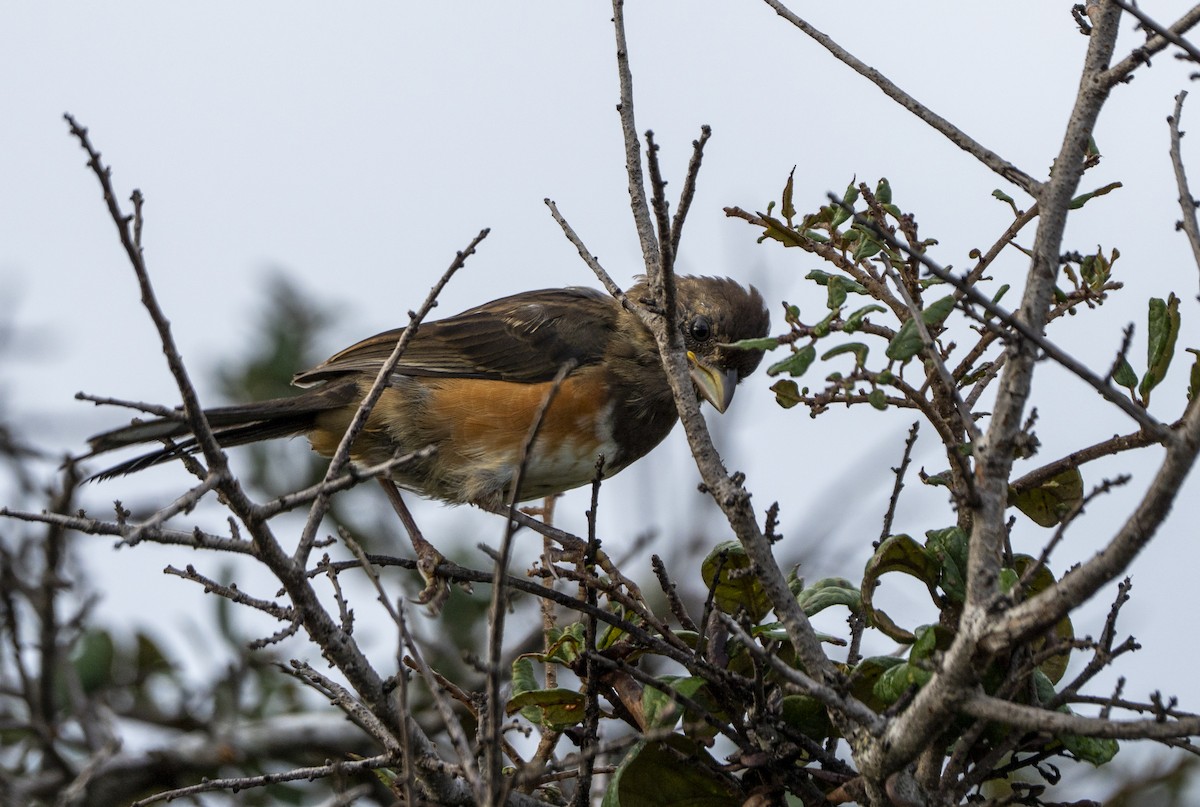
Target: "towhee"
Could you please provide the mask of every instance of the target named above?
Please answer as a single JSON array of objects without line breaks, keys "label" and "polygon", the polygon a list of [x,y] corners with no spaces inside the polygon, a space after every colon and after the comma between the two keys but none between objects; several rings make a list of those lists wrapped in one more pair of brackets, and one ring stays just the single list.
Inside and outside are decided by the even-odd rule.
[{"label": "towhee", "polygon": [[[607,294],[586,287],[531,291],[499,299],[442,320],[421,324],[351,451],[354,462],[369,466],[432,445],[436,452],[394,470],[393,477],[401,487],[453,503],[502,501],[514,476],[531,423],[563,364],[575,362],[546,412],[522,478],[520,501],[546,496],[590,483],[598,454],[605,455],[604,477],[622,470],[662,441],[677,421],[676,406],[652,335],[636,316]],[[295,396],[205,410],[208,421],[223,448],[303,433],[317,453],[332,456],[357,408],[403,331],[384,332],[343,350],[316,367],[296,375],[292,383],[307,389]],[[724,413],[738,383],[760,364],[762,351],[731,349],[728,343],[767,335],[770,320],[759,292],[725,278],[677,277],[677,317],[697,394]],[[169,445],[101,472],[96,479],[127,474],[198,450],[185,421],[154,418],[90,437],[91,456],[138,443],[165,441]],[[627,293],[634,301],[650,296],[644,280]]]}]

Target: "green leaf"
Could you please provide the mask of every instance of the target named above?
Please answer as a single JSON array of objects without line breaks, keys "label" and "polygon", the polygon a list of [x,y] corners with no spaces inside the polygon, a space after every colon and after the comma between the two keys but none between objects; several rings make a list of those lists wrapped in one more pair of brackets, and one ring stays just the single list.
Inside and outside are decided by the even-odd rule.
[{"label": "green leaf", "polygon": [[953,310],[955,305],[955,299],[953,295],[947,295],[926,306],[922,313],[922,318],[925,324],[931,327],[941,325],[948,317]]},{"label": "green leaf", "polygon": [[[889,343],[885,355],[892,360],[906,361],[916,355],[924,347],[914,318],[910,318],[904,322],[899,330]],[[954,308],[955,300],[951,294],[927,306],[922,312],[922,321],[930,328],[942,324]]]},{"label": "green leaf", "polygon": [[718,773],[718,765],[705,748],[695,741],[681,735],[672,735],[665,740],[653,742],[642,741],[632,747],[614,773],[604,796],[602,807],[644,807],[649,804],[664,807],[740,807],[746,798],[730,777]]},{"label": "green leaf", "polygon": [[1117,368],[1113,375],[1113,380],[1117,385],[1128,389],[1132,392],[1137,385],[1138,381],[1137,375],[1127,360],[1122,356],[1119,361]]},{"label": "green leaf", "polygon": [[998,582],[1000,591],[1007,594],[1011,593],[1013,589],[1019,581],[1019,577],[1015,570],[1006,567],[1001,569]]},{"label": "green leaf", "polygon": [[874,711],[881,712],[885,710],[890,703],[884,701],[875,694],[875,685],[887,671],[904,663],[902,659],[892,656],[867,657],[855,666],[850,675],[849,688],[852,695]]},{"label": "green leaf", "polygon": [[868,393],[867,398],[868,403],[874,408],[880,411],[885,411],[888,405],[885,391],[880,388],[874,388]]},{"label": "green leaf", "polygon": [[789,379],[785,379],[777,382],[768,389],[775,393],[777,404],[783,408],[789,409],[802,402],[800,390],[796,382]]},{"label": "green leaf", "polygon": [[[772,641],[789,642],[789,636],[782,622],[770,622],[755,626],[749,631],[754,638],[764,637]],[[840,637],[816,631],[813,635],[821,642],[839,646],[847,646],[847,641]]]},{"label": "green leaf", "polygon": [[857,262],[873,256],[882,250],[882,244],[876,240],[873,234],[865,230],[859,230],[862,234],[852,254],[853,259]]},{"label": "green leaf", "polygon": [[1118,753],[1119,749],[1118,741],[1114,739],[1090,737],[1068,734],[1058,735],[1058,738],[1069,751],[1080,760],[1088,762],[1096,767],[1107,763]]},{"label": "green leaf", "polygon": [[526,691],[514,695],[506,705],[506,714],[512,715],[519,711],[529,721],[556,731],[581,723],[585,714],[586,697],[578,691],[561,688]]},{"label": "green leaf", "polygon": [[853,214],[853,208],[859,197],[859,191],[856,183],[852,180],[848,185],[843,195],[842,199],[843,205],[835,207],[832,224],[835,227],[839,226],[847,220],[851,218]]},{"label": "green leaf", "polygon": [[873,607],[873,594],[881,575],[890,572],[900,572],[913,576],[925,583],[931,595],[935,597],[935,588],[940,576],[940,570],[936,559],[910,536],[902,534],[891,536],[882,542],[866,565],[860,592],[864,615],[868,621],[886,635],[900,642],[911,643],[915,638],[912,634],[896,625],[886,613]]},{"label": "green leaf", "polygon": [[790,224],[796,213],[793,203],[794,177],[795,169],[794,166],[789,175],[783,191],[781,212],[784,217]]},{"label": "green leaf", "polygon": [[[1013,558],[1014,568],[1002,570],[1011,572],[1020,577],[1025,577],[1028,573],[1023,592],[1026,597],[1032,597],[1057,584],[1054,575],[1046,566],[1030,555],[1016,554]],[[1057,683],[1065,674],[1069,661],[1071,644],[1074,637],[1073,625],[1069,617],[1064,617],[1053,627],[1054,640],[1067,649],[1050,657],[1037,666],[1051,683]],[[1030,643],[1030,649],[1036,656],[1047,645],[1046,635],[1040,635]]]},{"label": "green leaf", "polygon": [[564,628],[552,627],[548,633],[549,647],[546,653],[542,655],[542,660],[562,663],[570,665],[580,658],[586,645],[586,626],[580,622],[570,624]]},{"label": "green leaf", "polygon": [[775,376],[786,372],[793,377],[802,376],[808,369],[816,357],[815,345],[809,344],[797,350],[784,359],[775,363],[768,367],[767,372],[768,376]]},{"label": "green leaf", "polygon": [[726,343],[721,346],[728,349],[747,350],[754,350],[769,351],[779,346],[779,340],[775,337],[766,337],[764,338],[756,338],[744,339],[731,343]]},{"label": "green leaf", "polygon": [[890,359],[900,361],[906,361],[919,353],[924,346],[914,317],[904,322],[890,341],[885,351],[885,355]]},{"label": "green leaf", "polygon": [[1014,202],[1012,197],[997,187],[997,190],[991,192],[992,197],[996,198],[1013,209],[1013,215],[1016,216],[1020,215],[1021,211],[1016,208],[1016,202]]},{"label": "green leaf", "polygon": [[857,614],[861,607],[861,590],[849,580],[842,578],[825,578],[802,590],[795,598],[806,615],[810,617],[829,607],[844,605]]},{"label": "green leaf", "polygon": [[723,613],[734,614],[743,608],[755,623],[759,621],[771,610],[771,603],[759,580],[751,571],[751,562],[744,549],[737,540],[722,542],[710,552],[703,562],[701,572],[706,587],[714,590],[714,603]]},{"label": "green leaf", "polygon": [[906,662],[897,665],[885,671],[876,683],[873,691],[876,697],[889,707],[906,694],[909,689],[914,686],[920,688],[932,677],[932,673]]},{"label": "green leaf", "polygon": [[1082,194],[1072,199],[1068,208],[1074,210],[1082,207],[1093,198],[1105,195],[1116,189],[1122,187],[1122,182],[1114,182],[1090,192]]},{"label": "green leaf", "polygon": [[1172,292],[1166,301],[1159,298],[1152,298],[1149,302],[1148,324],[1149,332],[1147,370],[1142,379],[1139,389],[1144,404],[1148,404],[1151,391],[1162,381],[1166,374],[1172,359],[1180,326],[1179,299]]},{"label": "green leaf", "polygon": [[511,666],[512,674],[512,692],[516,694],[536,690],[540,685],[534,673],[532,660],[526,656],[522,656],[514,660]]},{"label": "green leaf", "polygon": [[783,698],[781,710],[782,720],[791,728],[812,739],[819,740],[826,738],[832,733],[832,725],[824,705],[813,697],[805,695],[791,695]]},{"label": "green leaf", "polygon": [[866,294],[868,289],[855,281],[841,276],[831,276],[827,284],[828,290],[827,307],[832,311],[838,310],[845,302],[847,293]]},{"label": "green leaf", "polygon": [[647,728],[670,728],[676,724],[683,712],[683,707],[677,703],[668,690],[691,699],[707,683],[703,678],[666,675],[655,679],[663,684],[663,688],[648,685],[643,689],[642,704]]},{"label": "green leaf", "polygon": [[955,635],[951,629],[940,625],[923,625],[915,629],[914,634],[917,638],[909,652],[909,661],[915,663],[931,659],[935,653],[948,650],[953,642]]},{"label": "green leaf", "polygon": [[850,353],[855,356],[855,363],[856,367],[864,367],[869,350],[868,345],[861,343],[855,342],[853,343],[846,343],[832,348],[821,356],[822,361],[826,361],[839,355]]},{"label": "green leaf", "polygon": [[886,178],[881,178],[878,182],[875,191],[875,197],[882,205],[888,205],[892,203],[892,190],[890,184]]},{"label": "green leaf", "polygon": [[870,304],[855,311],[846,319],[842,330],[847,333],[852,333],[860,329],[864,318],[869,314],[873,312],[887,312],[883,306],[876,304]]},{"label": "green leaf", "polygon": [[1192,348],[1186,348],[1187,352],[1192,353],[1195,357],[1190,373],[1188,393],[1187,396],[1189,401],[1193,399],[1200,390],[1200,351]]},{"label": "green leaf", "polygon": [[[1080,760],[1086,761],[1097,767],[1110,761],[1119,752],[1119,743],[1115,740],[1103,738],[1087,737],[1071,734],[1059,734],[1055,737],[1062,743],[1064,747]],[[1039,670],[1034,670],[1035,687],[1038,701],[1043,704],[1048,702],[1056,695],[1052,682]],[[1062,705],[1056,711],[1066,714],[1075,714],[1067,705]]]},{"label": "green leaf", "polygon": [[926,532],[926,551],[935,561],[939,569],[937,584],[950,600],[957,603],[965,602],[969,538],[961,528],[955,526]]},{"label": "green leaf", "polygon": [[1015,493],[1010,492],[1009,503],[1015,506],[1038,525],[1045,527],[1054,527],[1083,500],[1083,482],[1081,473],[1078,468],[1072,468],[1060,473],[1038,486]]},{"label": "green leaf", "polygon": [[1080,276],[1090,289],[1099,292],[1111,276],[1111,269],[1112,265],[1120,255],[1119,251],[1114,248],[1111,253],[1111,259],[1103,254],[1102,248],[1098,245],[1096,254],[1084,256],[1080,262]]},{"label": "green leaf", "polygon": [[1002,298],[1010,289],[1010,284],[1002,284],[992,298],[992,304],[998,304]]},{"label": "green leaf", "polygon": [[79,684],[85,694],[93,694],[107,687],[112,683],[116,653],[115,644],[110,633],[101,629],[88,629],[71,650],[71,662],[75,669]]}]

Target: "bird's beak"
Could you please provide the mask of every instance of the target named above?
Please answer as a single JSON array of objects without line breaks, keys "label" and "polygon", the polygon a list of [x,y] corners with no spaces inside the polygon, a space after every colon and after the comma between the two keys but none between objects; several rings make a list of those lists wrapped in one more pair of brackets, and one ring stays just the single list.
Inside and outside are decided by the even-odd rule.
[{"label": "bird's beak", "polygon": [[719,413],[724,413],[732,400],[738,381],[736,369],[723,371],[701,361],[691,350],[686,354],[690,367],[690,374],[700,395],[717,409]]}]

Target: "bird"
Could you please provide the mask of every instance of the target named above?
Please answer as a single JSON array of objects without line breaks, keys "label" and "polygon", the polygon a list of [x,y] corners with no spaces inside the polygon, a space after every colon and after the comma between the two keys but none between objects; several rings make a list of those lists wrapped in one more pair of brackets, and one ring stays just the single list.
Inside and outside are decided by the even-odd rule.
[{"label": "bird", "polygon": [[[351,451],[351,461],[364,468],[431,446],[434,450],[392,469],[391,478],[399,487],[449,503],[501,504],[508,501],[532,423],[561,371],[567,368],[530,448],[516,501],[547,497],[591,483],[597,474],[597,457],[603,454],[602,477],[612,476],[648,453],[666,437],[679,417],[653,335],[639,317],[609,294],[583,286],[516,293],[440,320],[419,324]],[[301,392],[292,396],[204,410],[217,442],[226,448],[270,439],[305,435],[317,453],[332,457],[361,402],[405,329],[389,330],[352,345],[292,379]],[[770,319],[761,294],[726,277],[676,277],[676,318],[697,395],[723,414],[739,382],[753,372],[763,358],[762,350],[734,348],[733,342],[767,336]],[[198,442],[182,418],[143,419],[91,437],[85,459],[137,444],[161,442],[164,446],[94,474],[93,480],[128,474],[199,451]],[[649,283],[642,277],[627,293],[627,299],[650,301]]]}]

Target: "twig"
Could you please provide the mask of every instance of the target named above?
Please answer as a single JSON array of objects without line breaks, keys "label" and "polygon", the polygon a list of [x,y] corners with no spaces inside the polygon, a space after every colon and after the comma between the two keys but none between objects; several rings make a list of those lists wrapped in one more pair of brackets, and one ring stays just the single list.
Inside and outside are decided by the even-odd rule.
[{"label": "twig", "polygon": [[[435,672],[429,667],[408,627],[407,622],[401,610],[398,624],[403,644],[408,648],[410,657],[416,668],[425,681],[463,768],[464,774],[476,795],[479,801],[485,792],[485,786],[482,780],[463,727],[441,690]],[[406,673],[400,669],[397,674],[402,676]],[[412,720],[411,715],[407,715],[406,719]]]},{"label": "twig", "polygon": [[1200,225],[1197,221],[1196,209],[1198,204],[1190,191],[1181,153],[1181,139],[1184,133],[1179,129],[1183,105],[1187,95],[1187,91],[1180,91],[1175,98],[1174,114],[1168,118],[1170,137],[1170,157],[1174,170],[1179,196],[1178,200],[1181,210],[1182,217],[1178,226],[1184,231],[1193,253],[1194,262],[1200,269]]},{"label": "twig", "polygon": [[1009,162],[970,137],[964,132],[919,102],[888,79],[881,73],[855,57],[840,46],[831,38],[792,12],[779,0],[765,0],[766,4],[782,17],[827,50],[836,58],[870,81],[896,102],[950,140],[955,145],[972,155],[990,169],[1034,197],[1038,197],[1041,189],[1041,184]]},{"label": "twig", "polygon": [[289,666],[279,665],[280,669],[294,676],[323,694],[352,720],[385,748],[393,759],[400,758],[402,750],[399,742],[390,730],[379,720],[377,716],[346,688],[313,669],[308,663],[294,659]]},{"label": "twig", "polygon": [[623,14],[624,0],[613,0],[613,24],[617,50],[617,63],[620,93],[620,101],[617,108],[625,147],[626,172],[634,222],[642,249],[647,276],[651,276],[660,263],[660,255],[647,199],[634,111],[633,80],[630,66]]},{"label": "twig", "polygon": [[486,804],[499,804],[507,786],[503,775],[502,744],[501,663],[506,612],[507,572],[515,529],[513,515],[521,498],[520,488],[545,416],[567,377],[576,367],[574,359],[563,362],[533,417],[523,443],[520,458],[508,490],[508,507],[509,513],[496,561],[496,581],[493,586],[489,614],[489,637],[486,676],[486,708],[484,736],[488,741],[484,754],[487,774],[482,784]]},{"label": "twig", "polygon": [[961,711],[973,717],[1033,731],[1043,731],[1118,739],[1156,739],[1179,738],[1200,734],[1200,717],[1184,717],[1167,720],[1153,719],[1124,721],[1080,716],[1020,704],[986,695],[980,691],[964,695],[960,705]]},{"label": "twig", "polygon": [[822,684],[801,670],[790,666],[775,654],[767,651],[731,616],[717,611],[717,615],[725,626],[755,658],[771,667],[787,685],[802,693],[810,696],[830,708],[831,712],[847,712],[873,736],[879,737],[886,725],[883,718],[858,701],[846,698],[833,687]]},{"label": "twig", "polygon": [[[115,536],[127,541],[136,528],[129,525],[92,518],[85,515],[70,516],[50,512],[32,513],[0,507],[0,517],[14,518],[18,520],[54,525],[86,534]],[[173,530],[160,527],[155,529],[144,531],[139,538],[163,544],[185,546],[246,554],[254,554],[253,545],[249,542],[206,533],[197,528],[191,531]]]},{"label": "twig", "polygon": [[[371,387],[362,400],[331,459],[323,481],[329,483],[338,476],[349,461],[353,443],[364,428],[373,408],[391,381],[391,377],[410,341],[416,333],[420,323],[436,304],[439,294],[452,277],[464,264],[491,231],[486,227],[475,236],[464,250],[459,252],[432,288],[418,311],[409,313],[409,325],[403,329],[392,352],[380,368]],[[329,507],[329,494],[319,494],[313,502],[294,555],[296,562],[302,566],[306,563],[319,525]]]},{"label": "twig", "polygon": [[1100,78],[1108,87],[1128,80],[1133,71],[1139,67],[1148,63],[1151,56],[1163,50],[1172,42],[1172,38],[1184,34],[1200,22],[1200,4],[1189,10],[1167,29],[1154,24],[1159,33],[1149,39],[1120,62],[1107,70]]},{"label": "twig", "polygon": [[1137,18],[1142,28],[1155,34],[1183,50],[1192,61],[1200,65],[1200,51],[1174,31],[1159,24],[1147,15],[1135,4],[1128,3],[1123,0],[1113,0],[1113,2],[1126,12]]},{"label": "twig", "polygon": [[322,765],[254,776],[219,779],[207,779],[200,783],[158,793],[150,797],[133,802],[129,807],[147,807],[153,804],[220,790],[240,790],[299,780],[311,781],[315,779],[379,769],[394,764],[390,755],[385,754],[365,759],[334,762]]},{"label": "twig", "polygon": [[199,573],[192,564],[188,564],[184,570],[169,565],[164,569],[164,573],[196,582],[203,586],[205,593],[214,593],[235,603],[253,608],[269,615],[280,621],[291,621],[295,619],[295,612],[293,608],[280,605],[272,601],[253,597],[239,589],[236,584],[230,585],[222,584]]},{"label": "twig", "polygon": [[[169,323],[156,298],[140,244],[142,223],[142,196],[140,191],[134,191],[132,196],[137,216],[127,216],[119,207],[111,181],[111,169],[102,163],[100,153],[93,148],[86,129],[78,124],[74,117],[67,113],[64,117],[74,135],[89,157],[88,165],[99,180],[110,216],[117,228],[120,240],[136,276],[141,292],[141,299],[155,326],[171,373],[181,394],[188,424],[201,450],[211,472],[224,480],[229,480],[230,474],[226,458],[209,425],[173,337]],[[131,230],[131,221],[135,219],[136,236]]]},{"label": "twig", "polygon": [[[1078,450],[1029,472],[1011,483],[1011,488],[1017,493],[1038,487],[1066,470],[1077,468],[1094,460],[1154,444],[1157,440],[1144,432],[1140,431],[1124,435],[1115,436]],[[1170,427],[1177,430],[1181,424],[1177,422]]]},{"label": "twig", "polygon": [[704,148],[711,135],[711,128],[707,125],[702,125],[700,138],[693,142],[693,154],[690,161],[671,229],[670,246],[672,255],[678,255],[678,251],[684,222],[694,197],[696,182],[702,161]]},{"label": "twig", "polygon": [[880,543],[891,535],[892,525],[900,494],[904,486],[904,476],[911,460],[911,455],[918,435],[919,421],[915,421],[910,428],[905,444],[900,465],[892,469],[895,475],[895,481],[887,510],[884,516],[883,525],[880,537]]},{"label": "twig", "polygon": [[132,546],[140,542],[144,533],[154,530],[171,518],[178,514],[191,512],[203,497],[218,487],[222,481],[220,475],[210,472],[202,479],[200,484],[193,487],[169,505],[156,511],[150,518],[134,527],[126,539],[126,543]]},{"label": "twig", "polygon": [[[588,616],[585,626],[585,646],[589,651],[584,658],[584,678],[586,682],[586,700],[582,741],[579,746],[582,754],[573,805],[577,807],[588,807],[591,801],[590,797],[594,772],[595,750],[598,744],[598,729],[600,716],[599,695],[599,673],[592,649],[597,646],[597,619],[593,616]],[[590,508],[587,512],[588,532],[588,549],[581,561],[583,570],[594,569],[599,543],[596,534],[599,493],[603,476],[604,456],[597,459],[595,476],[592,485]],[[584,595],[587,603],[593,607],[598,605],[596,588],[588,586]]]},{"label": "twig", "polygon": [[103,396],[94,395],[83,392],[77,392],[74,397],[78,400],[91,402],[98,406],[107,405],[138,410],[144,413],[154,415],[165,420],[186,421],[186,414],[177,407],[170,407],[151,403],[131,401]]},{"label": "twig", "polygon": [[599,262],[598,258],[589,251],[582,240],[561,214],[553,200],[546,198],[544,202],[550,210],[552,216],[559,225],[567,238],[576,248],[580,256],[613,297],[617,299],[627,310],[635,310],[621,288],[615,282]]},{"label": "twig", "polygon": [[281,513],[287,512],[312,502],[318,498],[348,489],[372,478],[387,474],[396,469],[432,456],[437,449],[433,446],[427,446],[419,450],[394,457],[377,465],[360,467],[353,464],[348,465],[343,473],[331,479],[326,478],[316,484],[302,490],[291,492],[261,505],[259,511],[264,518],[271,518]]},{"label": "twig", "polygon": [[663,559],[655,553],[651,558],[652,569],[667,599],[669,607],[683,629],[699,633],[698,628],[687,611],[678,593],[676,584],[669,578]]}]

